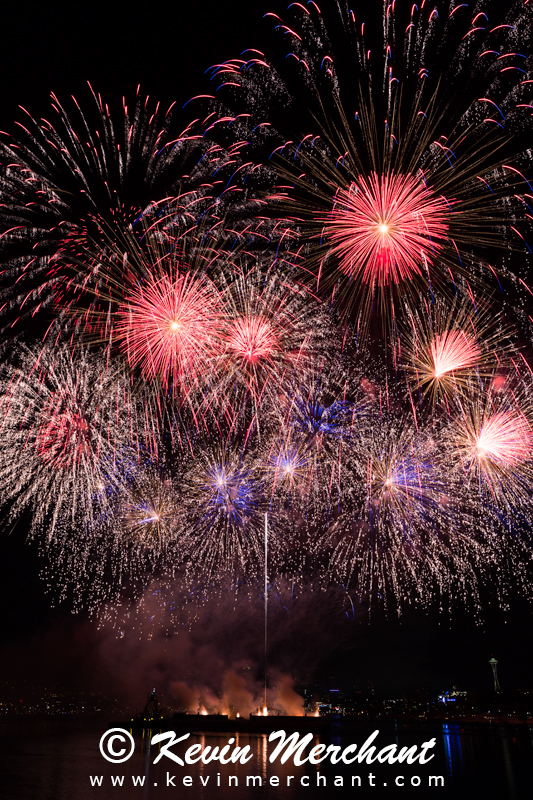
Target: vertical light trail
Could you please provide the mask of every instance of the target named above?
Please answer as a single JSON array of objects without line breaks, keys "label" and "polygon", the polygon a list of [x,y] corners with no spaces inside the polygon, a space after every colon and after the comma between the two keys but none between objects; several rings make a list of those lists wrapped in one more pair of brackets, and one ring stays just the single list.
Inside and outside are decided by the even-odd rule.
[{"label": "vertical light trail", "polygon": [[268,580],[267,575],[268,553],[268,514],[265,512],[265,556],[264,579],[264,609],[265,613],[264,628],[264,702],[263,715],[267,717],[267,626],[268,604]]}]

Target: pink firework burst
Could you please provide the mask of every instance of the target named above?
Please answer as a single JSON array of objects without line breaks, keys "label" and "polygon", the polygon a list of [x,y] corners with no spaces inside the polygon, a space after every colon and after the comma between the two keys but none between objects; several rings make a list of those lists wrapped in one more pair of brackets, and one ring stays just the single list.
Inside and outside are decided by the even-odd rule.
[{"label": "pink firework burst", "polygon": [[337,191],[333,209],[327,218],[323,234],[333,244],[332,251],[338,258],[340,270],[350,277],[360,277],[364,283],[383,287],[405,281],[425,273],[441,249],[447,234],[450,209],[448,202],[432,193],[421,180],[411,175],[394,174],[380,175],[373,173],[367,178],[360,175],[348,188]]},{"label": "pink firework burst", "polygon": [[91,450],[91,431],[89,423],[83,410],[78,404],[75,397],[70,397],[67,392],[59,392],[52,396],[45,406],[36,431],[35,448],[42,461],[55,469],[72,469],[78,466],[89,454]]},{"label": "pink firework burst", "polygon": [[476,456],[480,461],[491,460],[504,467],[509,468],[516,466],[529,458],[531,454],[532,438],[530,427],[522,417],[510,411],[503,411],[495,414],[483,423],[482,427],[472,444],[475,449]]},{"label": "pink firework burst", "polygon": [[430,345],[430,350],[433,369],[433,378],[438,379],[456,370],[465,369],[474,365],[481,355],[480,347],[474,339],[462,330],[451,330],[436,335]]},{"label": "pink firework burst", "polygon": [[258,419],[257,412],[260,403],[276,403],[292,382],[305,371],[313,370],[324,347],[329,331],[329,321],[319,305],[300,287],[291,283],[289,278],[265,270],[258,264],[232,281],[225,275],[220,275],[226,314],[222,335],[224,348],[222,356],[219,360],[217,379],[213,384],[212,402],[223,404],[228,413],[242,414],[253,408],[254,419]]},{"label": "pink firework burst", "polygon": [[209,376],[210,368],[222,349],[220,334],[223,311],[223,304],[219,293],[209,279],[204,276],[195,276],[188,272],[179,273],[176,269],[175,275],[149,273],[145,281],[132,292],[118,312],[117,334],[131,366],[139,367],[146,380],[160,379],[165,389],[173,386],[186,392],[198,386]]},{"label": "pink firework burst", "polygon": [[260,316],[256,317],[249,315],[245,315],[237,318],[228,325],[226,335],[226,344],[236,357],[240,358],[246,363],[253,365],[263,361],[272,362],[274,354],[279,350],[279,338],[273,324],[265,318]]},{"label": "pink firework burst", "polygon": [[474,308],[471,298],[458,295],[450,305],[434,294],[430,304],[423,301],[422,307],[410,315],[410,323],[400,337],[398,353],[410,382],[417,393],[422,390],[423,395],[429,395],[433,402],[469,394],[480,378],[493,379],[497,370],[505,368],[509,331],[501,317],[481,302]]}]

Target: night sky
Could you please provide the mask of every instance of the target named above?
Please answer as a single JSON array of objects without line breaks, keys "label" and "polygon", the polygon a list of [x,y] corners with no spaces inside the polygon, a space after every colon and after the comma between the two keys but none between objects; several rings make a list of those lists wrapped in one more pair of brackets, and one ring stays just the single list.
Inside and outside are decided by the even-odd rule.
[{"label": "night sky", "polygon": [[[19,0],[3,7],[1,24],[0,73],[3,77],[0,129],[15,132],[14,120],[23,118],[19,103],[35,116],[46,115],[51,90],[62,100],[72,94],[87,99],[87,80],[111,104],[120,107],[122,94],[132,97],[139,83],[143,91],[166,104],[176,100],[179,108],[195,93],[209,92],[208,80],[203,73],[212,64],[239,55],[246,47],[265,48],[272,27],[261,18],[264,12],[277,9],[275,3],[225,1],[136,3],[113,0],[106,2],[34,2]],[[315,677],[325,681],[334,676],[339,682],[394,692],[427,686],[434,690],[450,688],[454,684],[467,690],[489,690],[491,686],[490,656],[498,658],[502,689],[532,688],[533,616],[531,607],[518,597],[510,596],[508,612],[488,606],[479,619],[459,608],[450,616],[437,610],[407,609],[400,620],[376,612],[370,621],[365,611],[336,630],[343,644],[330,642],[331,658],[323,657]],[[67,607],[52,608],[39,577],[40,561],[35,547],[25,543],[24,521],[0,539],[0,680],[11,680],[22,674],[29,681],[54,674],[59,681],[81,684],[88,679],[87,663],[105,679],[105,669],[98,661],[105,635],[86,619],[72,616]],[[302,637],[313,635],[313,617],[302,621]],[[189,119],[186,110],[175,115],[184,128]]]}]

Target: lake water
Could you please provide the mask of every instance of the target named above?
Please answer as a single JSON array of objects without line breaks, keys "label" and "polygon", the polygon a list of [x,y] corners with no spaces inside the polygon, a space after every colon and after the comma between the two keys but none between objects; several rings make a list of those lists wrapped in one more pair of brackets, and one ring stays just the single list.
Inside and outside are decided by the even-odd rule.
[{"label": "lake water", "polygon": [[[451,724],[422,723],[362,725],[349,735],[337,736],[333,725],[329,736],[314,736],[311,746],[319,743],[339,745],[342,749],[354,743],[360,746],[375,728],[381,730],[375,742],[378,750],[393,743],[403,747],[419,746],[435,736],[434,758],[428,764],[329,764],[295,766],[292,757],[284,764],[267,760],[277,743],[268,743],[268,735],[238,735],[234,746],[249,746],[252,757],[246,765],[211,763],[179,766],[164,756],[157,765],[153,764],[161,745],[150,746],[150,737],[135,736],[135,751],[131,758],[122,764],[109,764],[99,752],[99,740],[106,727],[94,722],[58,721],[39,723],[24,719],[0,725],[0,798],[8,800],[117,800],[124,798],[155,800],[189,797],[202,800],[325,800],[339,798],[440,798],[463,800],[485,796],[500,800],[519,800],[533,797],[533,726],[481,726],[466,728]],[[187,748],[196,743],[204,747],[224,747],[233,733],[194,735],[172,748],[182,758]],[[189,786],[182,783],[187,775]]]}]

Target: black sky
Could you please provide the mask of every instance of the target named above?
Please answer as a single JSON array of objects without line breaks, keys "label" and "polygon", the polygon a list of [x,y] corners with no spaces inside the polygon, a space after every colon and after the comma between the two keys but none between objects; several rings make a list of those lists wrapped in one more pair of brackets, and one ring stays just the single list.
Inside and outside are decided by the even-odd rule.
[{"label": "black sky", "polygon": [[[123,94],[131,96],[138,84],[153,98],[168,104],[176,99],[179,109],[192,96],[210,88],[203,71],[216,62],[239,55],[247,47],[265,48],[272,27],[261,18],[265,12],[276,8],[277,3],[235,0],[140,3],[112,0],[91,2],[66,0],[43,2],[20,0],[3,6],[0,19],[1,129],[14,132],[14,120],[23,117],[17,106],[22,105],[35,116],[46,115],[52,90],[62,99],[72,94],[85,97],[87,80],[111,102],[119,103]],[[452,683],[471,689],[490,689],[489,659],[494,653],[500,662],[500,679],[504,688],[530,687],[532,683],[530,665],[533,658],[532,609],[512,596],[509,613],[488,609],[481,624],[460,610],[451,621],[433,612],[408,611],[401,620],[375,617],[370,625],[366,619],[346,627],[346,647],[323,669],[350,681],[395,689],[425,685],[449,688]],[[53,664],[59,650],[70,651],[76,621],[72,622],[67,608],[52,609],[39,577],[39,559],[35,549],[23,543],[23,525],[0,541],[0,653],[3,642],[15,666],[19,658],[34,664]],[[70,668],[76,670],[86,655],[78,640]],[[55,654],[45,651],[49,641],[54,641]],[[5,661],[0,671],[12,673]],[[308,620],[308,632],[312,636],[313,620]],[[183,111],[183,127],[189,120]]]},{"label": "black sky", "polygon": [[4,78],[2,89],[2,123],[8,126],[20,103],[34,114],[47,106],[49,92],[54,91],[61,97],[82,94],[86,81],[110,98],[132,93],[139,83],[144,91],[164,102],[175,101],[181,106],[205,84],[204,71],[217,61],[237,55],[247,46],[256,46],[268,26],[262,21],[262,3],[237,0],[219,3],[209,0],[199,3],[166,0],[154,4],[117,0],[73,3],[68,0],[55,0],[45,3],[22,0],[3,7],[0,61]]}]

